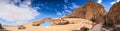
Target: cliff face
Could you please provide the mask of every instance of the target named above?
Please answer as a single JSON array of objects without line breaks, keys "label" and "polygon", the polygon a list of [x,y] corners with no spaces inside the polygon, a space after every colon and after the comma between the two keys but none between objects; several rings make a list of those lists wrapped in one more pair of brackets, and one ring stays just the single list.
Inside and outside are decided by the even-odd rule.
[{"label": "cliff face", "polygon": [[[115,31],[119,31],[120,29],[120,25],[119,27],[120,21],[120,2],[118,2],[114,4],[110,9],[110,10],[106,16],[105,28],[106,27],[112,27],[113,28],[114,27],[113,31],[114,30]],[[117,27],[117,28],[116,29],[116,27]]]},{"label": "cliff face", "polygon": [[103,21],[103,17],[106,15],[106,12],[103,6],[98,3],[92,2],[87,2],[87,3],[79,8],[78,8],[71,13],[72,14],[68,14],[63,18],[79,18],[92,20],[94,22]]},{"label": "cliff face", "polygon": [[106,22],[110,23],[114,24],[112,23],[119,24],[120,24],[120,2],[119,2],[115,4],[110,8],[110,10],[106,16]]}]

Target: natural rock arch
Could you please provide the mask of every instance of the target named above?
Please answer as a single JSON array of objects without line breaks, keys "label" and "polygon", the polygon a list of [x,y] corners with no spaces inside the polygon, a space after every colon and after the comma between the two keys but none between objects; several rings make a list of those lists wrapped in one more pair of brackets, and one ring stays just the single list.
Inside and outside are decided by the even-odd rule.
[{"label": "natural rock arch", "polygon": [[62,25],[68,22],[66,21],[64,21],[60,19],[56,19],[48,18],[44,18],[44,19],[37,21],[33,22],[33,26],[38,26],[42,23],[47,22],[47,21],[53,23],[50,25]]}]

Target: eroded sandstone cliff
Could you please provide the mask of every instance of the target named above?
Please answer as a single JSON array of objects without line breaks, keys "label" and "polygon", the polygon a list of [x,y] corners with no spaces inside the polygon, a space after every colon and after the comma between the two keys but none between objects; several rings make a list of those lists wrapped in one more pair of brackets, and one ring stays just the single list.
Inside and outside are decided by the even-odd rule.
[{"label": "eroded sandstone cliff", "polygon": [[105,23],[104,23],[106,28],[112,28],[113,30],[111,31],[119,31],[120,29],[120,2],[118,2],[114,4],[113,5],[110,9],[110,10],[106,16],[106,18],[105,21],[106,19]]},{"label": "eroded sandstone cliff", "polygon": [[105,21],[103,19],[106,14],[106,12],[104,8],[101,4],[89,1],[84,5],[83,5],[80,7],[74,10],[71,14],[67,14],[67,15],[63,17],[65,18],[79,18],[93,20],[91,21],[95,22],[99,23],[99,21]]}]

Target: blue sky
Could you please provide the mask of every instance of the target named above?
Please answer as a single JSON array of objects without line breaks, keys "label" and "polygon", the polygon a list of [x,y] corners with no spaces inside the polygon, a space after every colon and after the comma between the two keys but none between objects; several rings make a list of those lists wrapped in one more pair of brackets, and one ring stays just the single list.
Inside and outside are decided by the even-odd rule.
[{"label": "blue sky", "polygon": [[[15,21],[7,21],[9,18],[6,19],[6,17],[4,18],[4,17],[0,16],[0,21],[2,24],[5,24],[5,25],[16,25],[17,24],[16,22],[28,23],[28,22],[32,22],[36,20],[39,20],[44,18],[59,18],[63,16],[72,12],[74,10],[79,7],[81,6],[87,2],[87,0],[31,0],[31,1],[29,1],[30,2],[30,4],[28,4],[28,1],[25,1],[25,0],[19,0],[20,1],[10,0],[13,3],[14,6],[17,6],[17,8],[20,8],[23,7],[23,8],[31,9],[31,8],[37,10],[35,12],[37,12],[37,13],[32,14],[33,15],[35,14],[35,16],[28,17],[28,19],[30,19],[30,20],[27,20],[27,18],[26,19],[22,19],[25,20],[25,21],[16,21],[21,19],[15,19]],[[105,10],[108,12],[111,6],[112,6],[112,3],[117,2],[117,0],[93,0],[93,2],[96,2],[102,4],[105,7]],[[50,22],[46,22],[40,26],[46,26],[50,24]],[[29,7],[24,7],[24,5]],[[23,4],[27,2],[27,4]],[[24,17],[21,17],[21,18],[24,18]],[[27,16],[25,16],[26,18]],[[30,10],[27,10],[30,11]],[[14,20],[14,18],[13,19]],[[6,1],[5,1],[6,2]],[[24,1],[25,1],[25,2]],[[23,2],[24,2],[24,3]],[[10,3],[9,3],[10,4]],[[7,6],[7,5],[6,5]],[[1,9],[1,8],[0,8]],[[21,10],[21,9],[20,10]],[[1,10],[0,10],[1,11]],[[23,10],[24,11],[24,10]],[[33,11],[34,11],[34,10]],[[8,11],[9,12],[9,11]],[[21,12],[20,12],[21,13]],[[26,12],[27,13],[27,12]],[[31,15],[31,14],[30,15]],[[37,14],[37,15],[36,15]],[[39,14],[39,15],[38,15]],[[19,16],[19,15],[18,15]],[[33,18],[34,17],[34,18]],[[27,21],[26,21],[27,20]]]}]

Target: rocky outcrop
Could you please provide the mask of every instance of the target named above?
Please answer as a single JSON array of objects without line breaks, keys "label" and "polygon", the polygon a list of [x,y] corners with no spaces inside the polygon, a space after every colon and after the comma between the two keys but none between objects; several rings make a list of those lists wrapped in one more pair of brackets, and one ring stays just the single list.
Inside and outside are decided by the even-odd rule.
[{"label": "rocky outcrop", "polygon": [[7,31],[9,30],[5,30],[0,23],[0,31]]},{"label": "rocky outcrop", "polygon": [[0,23],[0,29],[3,29],[2,25]]},{"label": "rocky outcrop", "polygon": [[99,21],[105,21],[103,19],[106,14],[106,12],[104,8],[101,4],[89,1],[84,5],[83,5],[79,8],[75,9],[71,14],[68,14],[62,18],[79,18],[92,20],[94,22],[99,23]]},{"label": "rocky outcrop", "polygon": [[105,27],[108,28],[113,28],[114,31],[117,30],[115,31],[120,30],[120,2],[118,2],[114,4],[110,9],[110,10],[106,16],[106,17],[105,21],[106,19],[105,23]]}]

